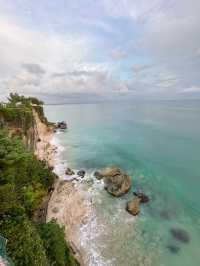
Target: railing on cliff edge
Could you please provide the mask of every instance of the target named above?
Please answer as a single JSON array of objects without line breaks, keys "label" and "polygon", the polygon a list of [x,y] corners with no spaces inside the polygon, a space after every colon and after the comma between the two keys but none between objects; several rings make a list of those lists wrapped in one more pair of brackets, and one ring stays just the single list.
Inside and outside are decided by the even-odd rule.
[{"label": "railing on cliff edge", "polygon": [[6,249],[6,245],[7,241],[4,237],[0,235],[0,266],[14,266],[14,264],[11,259],[7,256]]}]

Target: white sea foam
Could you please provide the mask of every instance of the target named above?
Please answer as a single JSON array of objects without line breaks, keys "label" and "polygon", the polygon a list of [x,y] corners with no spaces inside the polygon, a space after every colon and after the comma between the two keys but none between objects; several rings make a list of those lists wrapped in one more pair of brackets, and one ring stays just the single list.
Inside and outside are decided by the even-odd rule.
[{"label": "white sea foam", "polygon": [[[80,244],[86,254],[87,260],[87,266],[110,266],[112,265],[111,261],[105,260],[101,254],[99,249],[96,244],[96,240],[101,234],[105,229],[103,225],[99,225],[94,211],[92,211],[90,217],[88,217],[88,221],[86,225],[82,225],[80,229]],[[82,182],[93,182],[93,186],[88,188],[88,197],[85,199],[87,204],[90,205],[93,197],[98,198],[98,194],[103,188],[103,182],[97,180],[93,177],[92,173],[87,172],[84,179],[75,175],[69,176],[65,175],[65,171],[68,166],[68,164],[64,157],[63,159],[61,154],[65,151],[65,147],[61,144],[60,135],[63,133],[58,131],[53,137],[51,141],[51,144],[57,147],[57,152],[55,156],[55,161],[54,172],[62,179],[66,180],[70,180],[76,178],[75,185],[76,187]]]},{"label": "white sea foam", "polygon": [[88,175],[88,180],[92,180],[93,181],[93,185],[88,189],[88,204],[91,204],[91,200],[92,202],[92,212],[90,213],[90,217],[88,217],[88,219],[87,223],[81,226],[80,231],[80,240],[81,246],[87,254],[86,255],[87,266],[111,266],[113,265],[113,261],[109,259],[109,260],[104,257],[101,253],[101,251],[99,247],[103,245],[103,243],[100,243],[98,238],[101,237],[102,233],[106,230],[105,224],[101,223],[98,222],[98,218],[96,214],[95,208],[93,202],[95,199],[95,202],[100,204],[101,203],[101,199],[100,194],[104,187],[103,182],[103,181],[95,179],[92,174]]},{"label": "white sea foam", "polygon": [[68,179],[66,175],[65,176],[65,171],[68,165],[66,160],[63,160],[63,159],[61,155],[65,150],[65,148],[62,144],[59,137],[62,132],[59,132],[59,131],[55,133],[51,141],[51,144],[57,147],[57,153],[55,155],[55,159],[54,172],[62,179]]}]

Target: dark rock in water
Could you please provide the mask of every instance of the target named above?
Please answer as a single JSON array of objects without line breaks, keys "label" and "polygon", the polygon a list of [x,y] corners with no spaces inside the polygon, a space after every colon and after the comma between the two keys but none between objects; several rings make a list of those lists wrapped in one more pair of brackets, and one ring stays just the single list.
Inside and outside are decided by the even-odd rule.
[{"label": "dark rock in water", "polygon": [[170,231],[174,238],[179,241],[183,243],[188,243],[190,241],[190,237],[188,233],[186,233],[188,232],[182,229],[176,228],[172,228]]},{"label": "dark rock in water", "polygon": [[149,198],[146,194],[139,190],[140,191],[133,192],[134,195],[141,199],[140,203],[141,201],[141,203],[145,203],[149,202],[150,199]]},{"label": "dark rock in water", "polygon": [[86,172],[83,170],[79,170],[77,173],[77,175],[81,177],[82,179],[84,177]]},{"label": "dark rock in water", "polygon": [[127,211],[131,214],[135,216],[139,214],[140,212],[140,205],[141,199],[137,197],[127,203],[126,208]]},{"label": "dark rock in water", "polygon": [[91,178],[89,179],[86,180],[86,181],[88,185],[92,186],[94,184],[94,180]]},{"label": "dark rock in water", "polygon": [[58,122],[56,126],[58,129],[67,129],[67,125],[65,121],[61,121],[63,122]]},{"label": "dark rock in water", "polygon": [[173,245],[169,245],[165,247],[171,252],[171,253],[176,254],[180,251],[180,247]]},{"label": "dark rock in water", "polygon": [[118,197],[128,192],[131,186],[131,177],[129,176],[125,173],[119,168],[115,166],[111,166],[104,169],[100,172],[100,174],[103,178],[104,184],[107,191],[114,196]]},{"label": "dark rock in water", "polygon": [[94,177],[99,180],[101,180],[103,177],[101,173],[99,171],[95,171],[94,173]]},{"label": "dark rock in water", "polygon": [[167,210],[163,210],[159,212],[159,213],[161,217],[162,218],[166,220],[170,220],[177,216],[175,211],[174,210],[166,209]]},{"label": "dark rock in water", "polygon": [[68,168],[67,168],[65,172],[66,175],[74,175],[75,173],[72,169]]}]

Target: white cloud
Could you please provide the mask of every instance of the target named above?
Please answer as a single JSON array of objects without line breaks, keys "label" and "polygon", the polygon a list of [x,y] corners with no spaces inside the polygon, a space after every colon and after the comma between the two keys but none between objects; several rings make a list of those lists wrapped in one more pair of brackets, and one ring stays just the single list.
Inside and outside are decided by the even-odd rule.
[{"label": "white cloud", "polygon": [[54,71],[61,68],[68,67],[74,63],[81,62],[87,57],[88,51],[90,48],[89,40],[83,37],[72,36],[52,34],[48,34],[24,28],[13,21],[1,17],[0,22],[0,55],[1,59],[0,66],[1,73],[10,75],[14,71],[18,70],[20,65],[29,63],[39,64],[45,69],[49,71]]},{"label": "white cloud", "polygon": [[[199,49],[200,39],[200,15],[199,17],[200,4],[200,0],[172,0],[168,1],[162,0],[155,0],[151,1],[147,0],[124,0],[122,1],[112,0],[104,1],[107,10],[112,16],[121,17],[125,17],[131,19],[133,23],[133,27],[140,29],[140,40],[133,40],[134,51],[141,53],[150,58],[152,62],[160,68],[165,70],[164,76],[173,76],[173,79],[169,80],[162,79],[162,82],[155,81],[154,84],[149,76],[157,73],[157,68],[148,69],[147,65],[137,64],[132,68],[135,73],[140,74],[137,78],[137,88],[142,88],[148,92],[150,87],[152,86],[156,87],[158,93],[162,92],[174,94],[183,87],[192,88],[194,83],[198,84],[200,87],[200,77],[199,73],[200,65]],[[144,80],[150,83],[148,88],[143,87]],[[148,80],[144,76],[149,71]],[[138,86],[140,82],[142,86]]]},{"label": "white cloud", "polygon": [[162,16],[158,16],[155,12],[155,19],[145,25],[145,29],[144,36],[141,40],[140,46],[151,56],[156,64],[164,67],[179,79],[180,83],[180,87],[191,86],[194,82],[194,81],[200,85],[200,75],[199,77],[200,60],[198,53],[200,38],[200,19],[199,15],[200,5],[200,1],[196,0],[187,1],[185,0],[179,0],[175,1],[171,1],[171,6],[166,9],[162,9]]},{"label": "white cloud", "polygon": [[115,17],[128,17],[138,22],[143,22],[147,20],[149,21],[151,19],[155,19],[154,13],[158,17],[162,16],[162,9],[169,5],[165,0],[150,0],[152,1],[146,0],[120,0],[122,1],[114,0],[103,0],[104,7],[108,15],[109,14]]},{"label": "white cloud", "polygon": [[[151,0],[104,0],[100,1],[84,0],[77,0],[61,2],[57,5],[45,0],[39,7],[34,2],[30,4],[31,15],[39,12],[41,17],[45,16],[44,23],[48,23],[45,32],[36,25],[30,23],[28,28],[13,19],[15,14],[10,18],[1,15],[0,22],[0,94],[5,94],[9,89],[27,93],[66,94],[75,93],[101,95],[107,95],[121,93],[132,93],[144,95],[160,93],[174,95],[182,91],[196,93],[200,85],[200,77],[199,73],[200,65],[200,18],[199,14],[200,6],[200,0]],[[58,31],[50,30],[53,26],[62,30]],[[124,25],[128,25],[126,30],[119,32]],[[76,32],[82,33],[78,35],[73,33],[73,25]],[[80,29],[76,30],[80,23]],[[143,63],[144,62],[151,62],[151,64]],[[125,80],[121,81],[120,76]],[[13,2],[10,6],[15,6]]]},{"label": "white cloud", "polygon": [[191,86],[191,87],[183,89],[182,92],[185,93],[200,93],[200,86]]},{"label": "white cloud", "polygon": [[119,84],[113,79],[111,74],[104,65],[82,63],[72,66],[70,70],[69,69],[63,72],[47,72],[41,74],[42,68],[38,65],[25,65],[27,67],[22,66],[19,70],[16,75],[4,82],[4,88],[7,88],[7,94],[10,92],[17,92],[21,94],[30,95],[47,95],[68,96],[81,94],[86,96],[90,95],[103,96],[109,95],[111,93],[121,90],[121,87],[119,90]]},{"label": "white cloud", "polygon": [[0,64],[0,73],[2,81],[1,84],[0,94],[7,94],[11,91],[15,91],[26,94],[54,94],[87,93],[103,94],[109,89],[110,79],[108,71],[108,65],[105,64],[87,63],[88,52],[92,49],[90,40],[82,37],[72,36],[65,36],[46,34],[25,29],[19,25],[4,19],[0,19],[0,55],[1,59]]}]

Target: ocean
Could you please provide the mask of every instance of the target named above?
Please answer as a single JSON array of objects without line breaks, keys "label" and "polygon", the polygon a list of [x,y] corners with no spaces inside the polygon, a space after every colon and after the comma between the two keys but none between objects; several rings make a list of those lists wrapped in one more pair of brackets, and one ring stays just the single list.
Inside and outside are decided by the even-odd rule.
[{"label": "ocean", "polygon": [[[50,121],[66,121],[69,129],[56,135],[57,141],[62,148],[60,154],[60,164],[65,163],[73,169],[85,169],[90,176],[95,171],[109,165],[117,165],[131,175],[133,182],[131,191],[123,197],[115,198],[111,196],[97,183],[93,183],[93,194],[94,214],[88,225],[82,228],[80,237],[88,256],[88,266],[101,266],[105,265],[114,266],[200,266],[200,101],[153,101],[151,102],[128,102],[85,104],[74,104],[45,106],[45,113]],[[141,206],[141,213],[135,218],[125,211],[126,202],[134,197],[132,193],[140,187],[150,198],[150,202]]]}]

